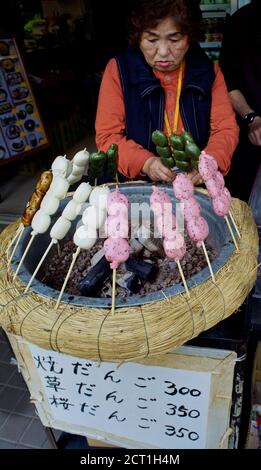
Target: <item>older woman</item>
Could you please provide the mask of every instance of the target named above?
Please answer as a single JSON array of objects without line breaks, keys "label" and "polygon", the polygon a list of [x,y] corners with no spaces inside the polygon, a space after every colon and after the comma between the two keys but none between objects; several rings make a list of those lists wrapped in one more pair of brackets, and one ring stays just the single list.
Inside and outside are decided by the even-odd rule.
[{"label": "older woman", "polygon": [[[111,143],[117,143],[119,148],[119,172],[128,178],[140,178],[144,174],[152,180],[170,182],[175,178],[175,173],[163,165],[155,153],[155,147],[151,138],[152,132],[157,129],[161,129],[167,134],[174,132],[179,133],[184,129],[190,131],[197,145],[215,157],[223,174],[228,172],[232,155],[238,141],[238,129],[222,73],[217,65],[213,64],[198,44],[201,15],[198,5],[190,0],[141,0],[136,2],[130,18],[130,45],[126,52],[110,60],[106,67],[101,84],[96,120],[96,144],[99,149],[106,150]],[[194,170],[189,174],[194,184],[201,182],[198,171]]]}]

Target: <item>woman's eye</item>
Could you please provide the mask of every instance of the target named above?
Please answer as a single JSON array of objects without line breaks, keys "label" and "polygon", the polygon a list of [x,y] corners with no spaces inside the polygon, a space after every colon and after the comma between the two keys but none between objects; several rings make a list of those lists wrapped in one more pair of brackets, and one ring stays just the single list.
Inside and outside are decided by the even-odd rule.
[{"label": "woman's eye", "polygon": [[170,36],[170,41],[175,43],[181,41],[183,39],[184,35],[182,34],[178,34],[178,35],[171,37]]},{"label": "woman's eye", "polygon": [[156,43],[157,39],[148,39],[148,42],[152,43]]}]

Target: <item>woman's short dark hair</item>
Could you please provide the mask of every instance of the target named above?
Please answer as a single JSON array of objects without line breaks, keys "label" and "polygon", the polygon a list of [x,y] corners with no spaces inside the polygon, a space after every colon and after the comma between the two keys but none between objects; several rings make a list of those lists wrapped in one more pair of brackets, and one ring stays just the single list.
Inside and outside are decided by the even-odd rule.
[{"label": "woman's short dark hair", "polygon": [[194,42],[198,40],[202,37],[201,24],[202,14],[200,9],[198,0],[137,0],[131,2],[132,4],[131,12],[129,18],[129,41],[132,46],[137,46],[139,45],[142,33],[149,28],[155,28],[159,22],[159,21],[167,17],[172,17],[180,28],[181,32],[189,36],[190,42]]}]

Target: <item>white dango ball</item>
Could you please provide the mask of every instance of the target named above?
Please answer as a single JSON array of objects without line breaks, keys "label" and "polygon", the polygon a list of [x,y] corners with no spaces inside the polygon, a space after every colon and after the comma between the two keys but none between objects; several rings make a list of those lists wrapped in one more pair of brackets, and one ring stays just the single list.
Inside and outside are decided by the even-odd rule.
[{"label": "white dango ball", "polygon": [[75,245],[83,249],[89,249],[93,247],[97,240],[97,233],[95,229],[84,225],[83,225],[79,227],[78,227],[74,235],[73,242],[74,240]]},{"label": "white dango ball", "polygon": [[51,219],[49,215],[44,213],[42,210],[38,210],[40,211],[36,212],[35,216],[33,217],[31,225],[34,232],[34,233],[38,234],[42,234],[46,232],[48,229],[50,225],[51,221]]},{"label": "white dango ball", "polygon": [[83,211],[82,220],[83,224],[93,228],[98,229],[102,227],[105,223],[106,219],[106,211],[100,210],[98,207],[91,205],[90,206],[86,208],[84,212]]},{"label": "white dango ball", "polygon": [[72,172],[71,175],[74,176],[82,176],[84,172],[84,167],[82,166],[78,166],[80,165],[73,164]]},{"label": "white dango ball", "polygon": [[66,179],[72,172],[73,168],[73,164],[71,160],[67,160],[67,169],[65,175],[64,175]]},{"label": "white dango ball", "polygon": [[50,193],[52,193],[56,198],[61,199],[65,196],[67,192],[69,187],[69,182],[62,176],[58,175],[53,178],[53,179],[49,189]]},{"label": "white dango ball", "polygon": [[92,190],[92,188],[90,184],[88,183],[81,183],[76,190],[73,196],[73,199],[79,203],[81,203],[86,202]]},{"label": "white dango ball", "polygon": [[82,176],[83,175],[78,175],[78,176],[71,174],[67,179],[67,180],[69,184],[70,185],[74,184],[79,181],[81,180]]},{"label": "white dango ball", "polygon": [[70,221],[71,221],[75,220],[78,215],[80,214],[82,206],[82,204],[72,199],[73,200],[70,200],[63,211],[62,216],[66,219]]},{"label": "white dango ball", "polygon": [[53,194],[48,192],[44,197],[41,204],[40,209],[46,214],[51,215],[55,214],[59,207],[59,203],[60,203],[59,199],[54,196]]},{"label": "white dango ball", "polygon": [[101,210],[106,210],[107,208],[107,201],[110,191],[108,187],[95,187],[92,191],[89,200],[91,204],[97,207]]},{"label": "white dango ball", "polygon": [[53,172],[54,175],[58,175],[60,174],[64,176],[64,177],[68,177],[71,174],[73,165],[71,161],[66,158],[66,156],[58,156],[53,162],[51,168]]},{"label": "white dango ball", "polygon": [[70,229],[71,225],[71,222],[61,216],[62,217],[59,217],[53,226],[50,232],[50,237],[53,239],[58,240],[62,240],[66,235]]},{"label": "white dango ball", "polygon": [[89,160],[89,153],[85,148],[84,150],[77,152],[73,158],[73,163],[76,165],[80,166],[85,167],[87,163]]}]

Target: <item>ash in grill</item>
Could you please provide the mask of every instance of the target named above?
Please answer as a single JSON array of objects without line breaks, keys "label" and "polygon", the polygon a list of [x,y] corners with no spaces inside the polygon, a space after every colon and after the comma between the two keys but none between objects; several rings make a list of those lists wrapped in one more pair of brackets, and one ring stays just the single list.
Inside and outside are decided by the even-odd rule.
[{"label": "ash in grill", "polygon": [[[123,298],[138,294],[143,295],[163,289],[182,282],[176,263],[165,256],[160,238],[147,238],[137,237],[129,241],[133,251],[129,259],[117,269],[116,285],[117,283],[116,296]],[[111,297],[112,291],[112,272],[108,261],[104,258],[103,247],[104,239],[99,239],[93,248],[81,252],[72,271],[66,290],[68,294],[92,297]],[[52,288],[60,290],[70,265],[75,247],[72,241],[67,241],[61,248],[60,254],[56,254],[50,257],[45,264],[42,271],[43,275],[41,281]],[[190,241],[189,237],[185,236],[187,251],[181,263],[186,280],[201,271],[207,264],[202,248],[198,248]],[[216,258],[217,252],[206,242],[210,261]]]}]

